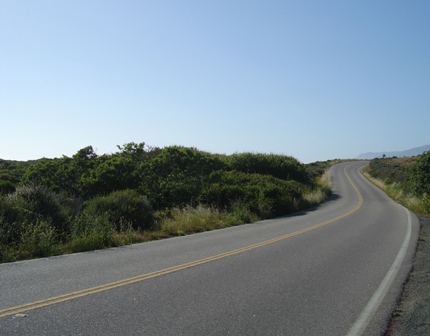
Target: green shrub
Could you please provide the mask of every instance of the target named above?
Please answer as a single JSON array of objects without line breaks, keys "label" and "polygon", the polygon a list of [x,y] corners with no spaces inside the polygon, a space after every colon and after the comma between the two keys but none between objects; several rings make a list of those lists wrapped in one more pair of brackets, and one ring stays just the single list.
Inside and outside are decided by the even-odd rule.
[{"label": "green shrub", "polygon": [[190,203],[192,198],[200,194],[207,176],[212,172],[221,169],[225,166],[224,162],[221,156],[214,155],[200,151],[194,148],[176,146],[162,148],[152,159],[142,166],[141,181],[139,189],[150,197],[151,203],[157,211],[167,208],[181,207]]},{"label": "green shrub", "polygon": [[69,215],[67,206],[64,206],[64,198],[60,195],[55,193],[43,186],[36,184],[28,184],[28,185],[17,187],[15,193],[9,195],[8,197],[12,207],[15,218],[9,218],[12,222],[16,221],[30,223],[36,223],[37,220],[42,219],[50,221],[57,234],[64,236],[67,235],[69,228]]},{"label": "green shrub", "polygon": [[6,217],[2,216],[1,212],[3,212],[5,203],[0,198],[0,262],[5,262],[14,261],[17,253],[14,242],[19,240],[19,231],[7,222]]},{"label": "green shrub", "polygon": [[73,253],[94,250],[114,246],[113,240],[113,236],[115,232],[115,224],[111,222],[106,214],[101,214],[95,215],[84,211],[75,217],[72,225],[70,238],[66,248],[67,251]]},{"label": "green shrub", "polygon": [[0,195],[5,195],[11,193],[15,191],[15,186],[11,181],[7,180],[1,180],[0,178]]},{"label": "green shrub", "polygon": [[417,163],[412,167],[411,171],[412,189],[417,196],[421,197],[425,197],[430,195],[430,151],[421,155]]},{"label": "green shrub", "polygon": [[12,199],[8,197],[4,196],[0,196],[0,242],[6,245],[15,243],[19,241],[20,237],[21,225],[22,227],[21,221],[19,221],[19,210],[15,207]]},{"label": "green shrub", "polygon": [[423,198],[422,203],[423,201],[423,205],[427,214],[430,214],[430,195],[428,194],[426,194]]},{"label": "green shrub", "polygon": [[231,213],[238,223],[250,223],[254,222],[258,220],[258,217],[250,211],[249,207],[245,203],[240,201],[237,201],[232,204],[231,209]]},{"label": "green shrub", "polygon": [[234,171],[219,171],[210,175],[207,187],[203,190],[202,197],[205,201],[221,209],[229,209],[239,201],[245,205],[250,211],[260,218],[267,218],[275,216],[288,214],[298,210],[298,204],[301,203],[304,186],[296,181],[286,181],[271,176],[256,174],[250,174]]},{"label": "green shrub", "polygon": [[60,253],[61,249],[57,241],[57,237],[54,229],[49,220],[38,219],[33,223],[28,223],[24,225],[21,234],[21,239],[19,247],[19,254],[21,258],[25,258],[44,257],[54,255]]},{"label": "green shrub", "polygon": [[252,153],[237,153],[226,158],[227,162],[230,169],[246,173],[268,175],[284,180],[294,180],[303,183],[309,183],[310,181],[305,166],[296,159],[289,156],[272,154]]},{"label": "green shrub", "polygon": [[131,224],[134,229],[149,229],[153,223],[151,207],[146,200],[134,190],[125,190],[121,191],[115,191],[106,196],[98,196],[88,201],[85,211],[89,214],[96,216],[106,215],[109,220],[116,225],[116,229],[119,231],[122,224],[127,223]]},{"label": "green shrub", "polygon": [[42,257],[54,255],[60,253],[60,241],[59,236],[51,218],[38,215],[30,210],[32,204],[27,204],[24,198],[5,197],[0,197],[0,260],[4,262],[11,261],[18,259],[26,259],[36,257]]},{"label": "green shrub", "polygon": [[[140,241],[150,232],[152,237],[158,237],[202,231],[292,213],[322,199],[330,191],[317,182],[317,177],[329,163],[319,163],[309,168],[290,156],[247,153],[228,155],[219,155],[179,146],[161,148],[147,148],[144,143],[139,144],[131,143],[119,148],[121,152],[98,156],[90,145],[83,148],[70,158],[43,159],[19,165],[0,160],[0,259],[4,261],[30,257],[55,254],[60,243],[70,252],[84,251]],[[155,228],[153,208],[160,217]],[[148,195],[150,203],[142,199],[142,195]],[[76,194],[79,198],[65,196]]]},{"label": "green shrub", "polygon": [[0,262],[7,262],[14,261],[18,259],[27,259],[37,257],[43,257],[55,255],[61,253],[61,247],[54,228],[49,220],[38,219],[33,223],[24,222],[19,225],[15,222],[12,226],[5,222],[5,218],[0,216]]}]

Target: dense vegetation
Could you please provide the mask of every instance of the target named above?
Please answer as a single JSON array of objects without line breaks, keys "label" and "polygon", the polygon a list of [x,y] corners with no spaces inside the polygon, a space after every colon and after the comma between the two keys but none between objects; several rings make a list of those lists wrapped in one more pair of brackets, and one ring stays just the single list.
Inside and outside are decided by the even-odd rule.
[{"label": "dense vegetation", "polygon": [[419,214],[424,215],[430,214],[430,152],[427,152],[420,156],[407,158],[385,158],[372,160],[369,164],[368,172],[370,176],[382,182],[380,185],[390,196]]},{"label": "dense vegetation", "polygon": [[80,149],[74,156],[25,162],[0,160],[0,262],[80,251],[119,245],[239,224],[291,213],[314,205],[323,200],[330,192],[329,187],[318,182],[329,163],[302,164],[292,157],[282,155],[246,153],[227,155],[212,154],[192,148],[173,146],[162,148],[151,148],[142,143],[129,143],[118,147],[118,151],[112,154],[97,155],[91,146]]}]

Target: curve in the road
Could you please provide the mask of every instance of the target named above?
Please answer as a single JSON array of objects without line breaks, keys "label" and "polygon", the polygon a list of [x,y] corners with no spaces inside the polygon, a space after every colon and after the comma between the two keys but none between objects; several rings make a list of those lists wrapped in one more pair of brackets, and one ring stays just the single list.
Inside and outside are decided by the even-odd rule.
[{"label": "curve in the road", "polygon": [[[3,309],[0,310],[0,318],[13,315],[48,306],[82,297],[120,287],[171,273],[224,258],[230,256],[252,250],[266,245],[275,243],[322,227],[351,215],[359,209],[363,203],[363,199],[358,189],[349,176],[347,172],[348,166],[344,168],[344,172],[349,182],[354,189],[358,199],[358,201],[354,208],[338,216],[304,229],[300,230],[265,241],[205,258],[156,271],[125,279],[90,288],[61,295],[16,306]],[[359,326],[362,328],[363,324]],[[351,335],[357,335],[352,333]]]}]

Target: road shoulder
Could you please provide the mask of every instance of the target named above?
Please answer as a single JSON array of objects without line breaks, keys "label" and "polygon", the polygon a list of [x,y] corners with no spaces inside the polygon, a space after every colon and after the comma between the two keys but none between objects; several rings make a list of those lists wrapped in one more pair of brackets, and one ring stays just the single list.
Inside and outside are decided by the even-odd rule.
[{"label": "road shoulder", "polygon": [[386,335],[392,336],[411,335],[417,336],[422,335],[430,335],[430,322],[429,318],[430,314],[430,218],[420,218],[421,227],[419,240],[413,268],[404,289],[398,306],[393,315],[393,319]]}]

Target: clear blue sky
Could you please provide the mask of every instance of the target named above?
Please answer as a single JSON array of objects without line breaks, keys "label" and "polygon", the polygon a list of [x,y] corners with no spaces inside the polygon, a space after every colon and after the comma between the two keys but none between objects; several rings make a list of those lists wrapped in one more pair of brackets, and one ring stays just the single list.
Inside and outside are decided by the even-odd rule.
[{"label": "clear blue sky", "polygon": [[304,163],[335,158],[353,158],[364,152],[403,150],[428,144],[430,130],[430,1],[364,0],[267,1],[235,0],[158,1],[60,0],[16,1],[0,0],[0,158],[18,160],[70,156],[90,144],[101,154],[117,151],[116,145],[132,142],[144,142],[150,146],[184,145],[215,153],[258,152],[292,155]]}]

